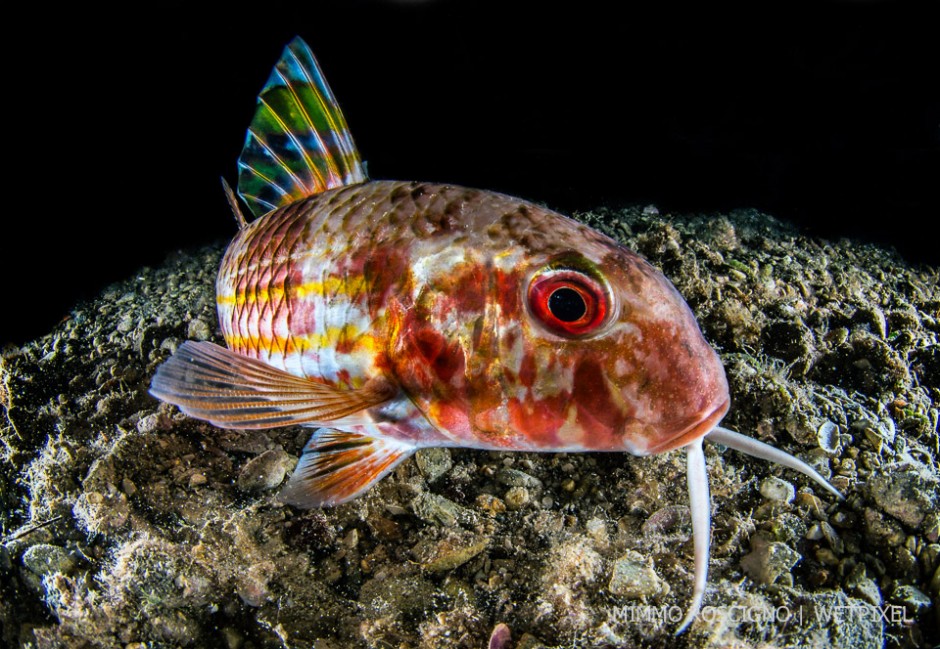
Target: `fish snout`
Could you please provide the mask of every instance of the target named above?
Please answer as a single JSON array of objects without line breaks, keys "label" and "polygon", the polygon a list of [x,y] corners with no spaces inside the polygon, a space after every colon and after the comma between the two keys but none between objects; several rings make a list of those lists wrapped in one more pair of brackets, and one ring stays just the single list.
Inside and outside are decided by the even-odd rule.
[{"label": "fish snout", "polygon": [[646,454],[661,453],[685,446],[709,433],[723,418],[730,408],[730,395],[726,376],[719,358],[712,348],[699,336],[686,344],[682,353],[672,355],[664,370],[658,373],[651,386],[650,410],[647,422],[650,433],[647,441]]},{"label": "fish snout", "polygon": [[710,410],[703,411],[698,415],[692,418],[688,425],[669,426],[658,431],[646,453],[650,454],[657,454],[684,447],[706,435],[716,427],[725,416],[730,406],[730,399],[726,398]]}]

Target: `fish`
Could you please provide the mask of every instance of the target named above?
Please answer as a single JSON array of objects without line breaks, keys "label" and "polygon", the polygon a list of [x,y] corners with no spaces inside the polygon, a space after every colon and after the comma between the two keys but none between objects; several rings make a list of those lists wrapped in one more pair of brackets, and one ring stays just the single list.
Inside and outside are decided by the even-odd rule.
[{"label": "fish", "polygon": [[[216,284],[217,310],[225,347],[206,341],[186,341],[155,371],[149,392],[187,415],[223,428],[258,429],[295,425],[315,428],[279,500],[301,508],[336,506],[358,497],[420,448],[443,447],[536,452],[625,452],[637,457],[684,449],[693,532],[694,569],[692,599],[677,634],[689,627],[702,607],[707,581],[711,521],[703,438],[803,473],[839,500],[844,496],[807,463],[767,444],[720,426],[732,403],[721,358],[706,341],[688,304],[664,275],[635,252],[586,225],[540,205],[504,194],[443,183],[370,180],[341,110],[309,46],[298,36],[287,45],[260,94],[238,163],[237,194],[222,180],[240,229],[223,256]],[[246,220],[239,198],[254,218]]]}]

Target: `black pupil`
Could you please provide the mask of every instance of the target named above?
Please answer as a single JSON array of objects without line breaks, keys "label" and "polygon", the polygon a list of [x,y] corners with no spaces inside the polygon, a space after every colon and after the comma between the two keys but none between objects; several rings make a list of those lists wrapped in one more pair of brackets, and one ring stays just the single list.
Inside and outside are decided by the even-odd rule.
[{"label": "black pupil", "polygon": [[559,320],[563,322],[575,322],[584,316],[587,308],[583,298],[576,290],[565,287],[557,289],[551,293],[548,302],[548,307],[551,313]]}]

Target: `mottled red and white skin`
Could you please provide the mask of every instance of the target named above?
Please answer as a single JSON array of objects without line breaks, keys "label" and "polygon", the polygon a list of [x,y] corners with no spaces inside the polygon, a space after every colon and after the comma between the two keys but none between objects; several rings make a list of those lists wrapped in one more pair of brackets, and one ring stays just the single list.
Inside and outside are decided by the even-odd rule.
[{"label": "mottled red and white skin", "polygon": [[[686,448],[694,536],[695,570],[692,604],[680,631],[692,622],[704,598],[710,532],[708,482],[701,442],[706,435],[729,446],[798,469],[838,495],[818,473],[792,456],[717,426],[730,407],[729,390],[722,364],[703,336],[690,309],[669,281],[637,254],[587,226],[538,205],[497,193],[431,183],[366,181],[337,107],[310,53],[293,42],[268,85],[246,145],[243,197],[263,206],[264,216],[242,227],[224,257],[216,286],[220,324],[227,347],[187,341],[155,374],[151,392],[191,415],[224,427],[259,428],[297,424],[317,427],[281,499],[305,507],[341,504],[361,494],[419,447],[446,446],[522,451],[611,451],[642,455]],[[262,129],[280,128],[296,115],[307,115],[312,135],[297,127],[274,132],[289,151],[276,157]],[[291,145],[304,141],[320,148],[303,151],[302,161],[290,163]],[[329,132],[313,127],[325,105]],[[291,110],[273,109],[286,100]]]},{"label": "mottled red and white skin", "polygon": [[[702,336],[690,309],[663,275],[631,251],[582,224],[520,199],[461,187],[401,182],[371,182],[322,193],[273,213],[239,232],[222,263],[217,289],[222,331],[230,349],[288,372],[345,388],[358,388],[378,376],[397,387],[395,396],[369,409],[370,432],[414,446],[447,446],[540,451],[624,451],[640,455],[677,448],[709,431],[729,408],[728,388],[721,362]],[[603,313],[577,331],[539,310],[549,297],[540,293],[546,282],[550,288],[580,287]]]}]

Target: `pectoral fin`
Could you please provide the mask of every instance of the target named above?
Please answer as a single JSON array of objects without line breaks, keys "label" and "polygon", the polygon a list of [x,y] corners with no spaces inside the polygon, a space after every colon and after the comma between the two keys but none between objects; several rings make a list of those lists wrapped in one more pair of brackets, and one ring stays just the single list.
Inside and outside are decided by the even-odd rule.
[{"label": "pectoral fin", "polygon": [[212,343],[187,341],[156,371],[149,392],[160,399],[178,406],[186,414],[224,428],[268,428],[295,424],[326,425],[342,420],[344,424],[368,423],[365,411],[388,400],[396,394],[397,388],[383,377],[373,379],[357,390],[327,385],[274,368],[261,361],[246,357]]},{"label": "pectoral fin", "polygon": [[375,437],[322,428],[315,433],[304,449],[303,455],[287,485],[278,497],[283,502],[303,508],[311,508],[337,505],[350,500],[367,490],[416,450],[413,446],[407,445],[392,439]]}]

